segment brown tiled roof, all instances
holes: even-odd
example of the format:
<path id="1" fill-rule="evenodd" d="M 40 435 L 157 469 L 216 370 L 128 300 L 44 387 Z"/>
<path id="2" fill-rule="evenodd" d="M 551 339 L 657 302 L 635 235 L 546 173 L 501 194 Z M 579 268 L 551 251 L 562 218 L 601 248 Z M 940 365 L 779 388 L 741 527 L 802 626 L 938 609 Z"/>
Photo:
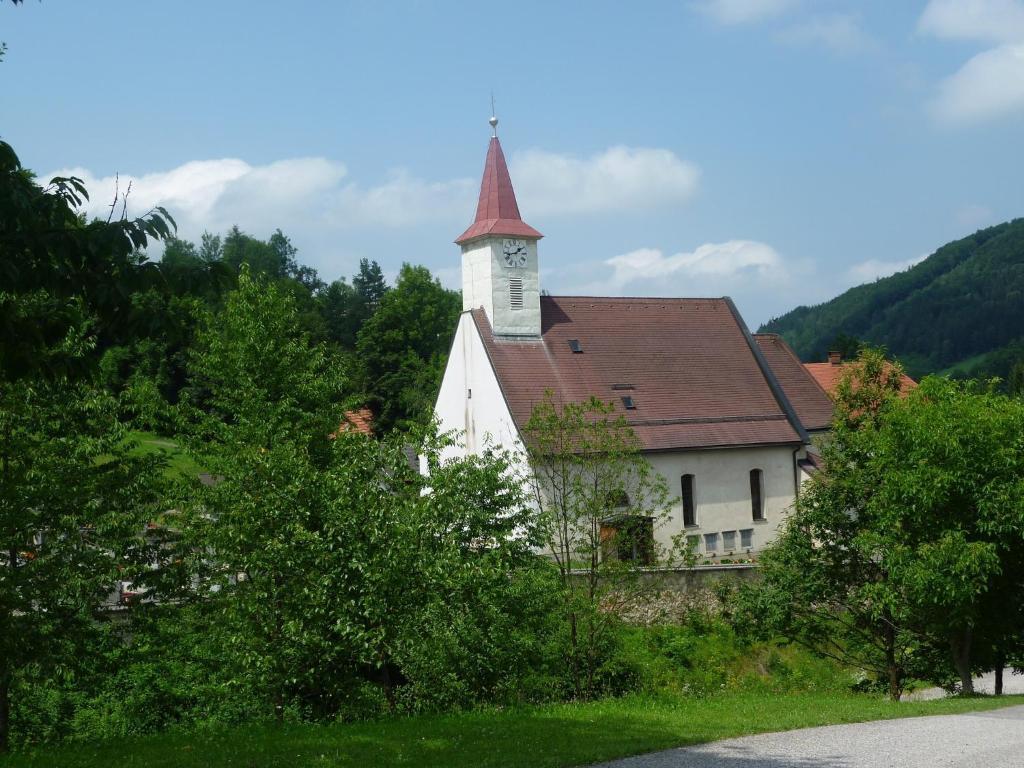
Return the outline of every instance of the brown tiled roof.
<path id="1" fill-rule="evenodd" d="M 836 388 L 844 372 L 851 363 L 833 362 L 807 363 L 803 365 L 830 397 L 834 395 Z M 900 394 L 904 397 L 918 386 L 917 382 L 904 373 L 901 377 Z"/>
<path id="2" fill-rule="evenodd" d="M 495 338 L 483 309 L 471 310 L 516 425 L 522 429 L 549 387 L 561 402 L 581 402 L 592 395 L 615 404 L 616 412 L 625 415 L 646 450 L 683 449 L 801 443 L 800 424 L 786 415 L 785 395 L 772 392 L 771 371 L 763 371 L 753 342 L 728 299 L 659 299 L 564 297 L 541 297 L 542 338 L 536 341 Z M 621 396 L 633 397 L 636 410 L 624 409 Z M 568 340 L 578 340 L 583 352 L 573 354 Z"/>
<path id="3" fill-rule="evenodd" d="M 806 429 L 811 430 L 826 429 L 830 427 L 833 413 L 833 403 L 829 396 L 808 371 L 785 341 L 776 334 L 755 334 L 754 337 Z"/>
<path id="4" fill-rule="evenodd" d="M 808 452 L 806 456 L 797 462 L 799 467 L 805 472 L 812 475 L 822 471 L 824 467 L 824 462 L 821 456 L 814 453 Z"/>
<path id="5" fill-rule="evenodd" d="M 370 436 L 373 436 L 373 415 L 370 409 L 365 407 L 355 410 L 351 410 L 345 411 L 344 416 L 345 419 L 339 427 L 338 432 L 348 432 L 350 431 Z"/>

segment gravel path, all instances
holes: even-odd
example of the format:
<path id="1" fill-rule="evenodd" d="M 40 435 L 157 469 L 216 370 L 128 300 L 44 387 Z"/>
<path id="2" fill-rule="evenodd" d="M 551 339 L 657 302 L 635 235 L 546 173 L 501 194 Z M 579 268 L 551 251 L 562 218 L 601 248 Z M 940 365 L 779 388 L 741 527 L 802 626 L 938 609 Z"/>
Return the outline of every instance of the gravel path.
<path id="1" fill-rule="evenodd" d="M 933 716 L 824 727 L 738 738 L 634 757 L 602 764 L 606 768 L 1019 768 L 1024 767 L 1024 705 L 999 710 L 958 715 Z"/>
<path id="2" fill-rule="evenodd" d="M 1004 672 L 1004 694 L 1024 694 L 1024 675 L 1015 674 L 1008 667 Z M 928 688 L 904 695 L 903 700 L 926 700 L 942 698 L 948 695 L 942 688 Z M 993 671 L 975 678 L 974 683 L 976 693 L 994 694 L 995 688 L 995 675 Z M 1024 765 L 1024 757 L 1021 764 Z"/>

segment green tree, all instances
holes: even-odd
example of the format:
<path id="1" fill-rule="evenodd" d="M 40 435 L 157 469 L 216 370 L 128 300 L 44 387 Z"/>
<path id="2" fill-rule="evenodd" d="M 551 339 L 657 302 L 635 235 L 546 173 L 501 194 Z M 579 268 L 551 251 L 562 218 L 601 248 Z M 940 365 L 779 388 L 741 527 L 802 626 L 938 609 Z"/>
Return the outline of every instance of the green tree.
<path id="1" fill-rule="evenodd" d="M 0 750 L 8 746 L 11 680 L 15 668 L 73 669 L 74 649 L 91 635 L 97 610 L 119 579 L 131 579 L 138 573 L 136 556 L 145 548 L 140 531 L 156 487 L 151 462 L 131 458 L 117 416 L 116 401 L 85 383 L 95 369 L 97 337 L 120 322 L 133 291 L 151 284 L 157 273 L 137 253 L 153 240 L 170 237 L 173 220 L 160 208 L 141 219 L 85 222 L 77 210 L 88 194 L 77 178 L 57 178 L 41 188 L 7 143 L 0 142 Z"/>
<path id="2" fill-rule="evenodd" d="M 1015 396 L 1024 396 L 1024 359 L 1014 364 L 1010 371 L 1007 384 L 1009 393 Z"/>
<path id="3" fill-rule="evenodd" d="M 427 479 L 409 461 L 399 436 L 379 441 L 339 430 L 344 379 L 324 345 L 314 343 L 301 331 L 296 304 L 278 285 L 242 272 L 238 289 L 201 334 L 193 363 L 195 448 L 218 482 L 188 489 L 182 544 L 202 597 L 219 607 L 228 656 L 280 720 L 290 708 L 320 716 L 334 716 L 344 701 L 365 686 L 381 690 L 387 708 L 399 707 L 399 688 L 415 699 L 447 704 L 488 699 L 508 680 L 531 669 L 543 633 L 534 631 L 546 614 L 538 608 L 543 573 L 532 554 L 530 518 L 500 456 L 442 461 L 445 442 L 427 438 L 424 448 L 434 469 Z"/>
<path id="4" fill-rule="evenodd" d="M 330 284 L 319 296 L 321 306 L 329 332 L 329 337 L 346 349 L 354 349 L 359 331 L 379 306 L 388 289 L 379 265 L 363 258 L 360 262 L 359 272 L 353 277 L 351 285 L 342 278 Z"/>
<path id="5" fill-rule="evenodd" d="M 973 691 L 972 676 L 980 661 L 988 662 L 1019 629 L 1020 571 L 1024 525 L 1019 504 L 1024 466 L 1024 406 L 992 391 L 931 377 L 905 399 L 894 395 L 896 373 L 877 352 L 866 352 L 841 390 L 832 436 L 823 449 L 826 470 L 806 486 L 780 538 L 762 558 L 763 584 L 754 594 L 771 626 L 818 650 L 878 674 L 887 683 L 890 695 L 897 699 L 910 672 L 942 678 L 941 670 L 920 666 L 932 651 L 942 652 L 965 693 Z"/>
<path id="6" fill-rule="evenodd" d="M 89 197 L 80 179 L 55 177 L 46 188 L 40 187 L 9 145 L 0 141 L 0 382 L 18 380 L 26 377 L 62 375 L 94 363 L 95 357 L 81 353 L 94 342 L 96 327 L 114 327 L 123 315 L 132 293 L 158 278 L 154 267 L 136 254 L 154 240 L 170 237 L 174 222 L 161 207 L 140 219 L 84 222 L 77 209 Z"/>
<path id="7" fill-rule="evenodd" d="M 563 601 L 561 610 L 567 625 L 568 641 L 565 661 L 576 697 L 597 693 L 597 672 L 612 638 L 615 616 L 601 606 L 609 596 L 630 586 L 639 567 L 654 564 L 659 558 L 653 531 L 667 520 L 670 499 L 666 484 L 640 452 L 640 442 L 621 414 L 616 415 L 612 404 L 593 399 L 582 403 L 557 403 L 549 390 L 542 402 L 535 407 L 524 430 L 530 469 L 529 482 L 531 501 L 539 513 L 543 546 L 557 565 Z"/>
<path id="8" fill-rule="evenodd" d="M 384 294 L 377 309 L 358 333 L 357 344 L 358 357 L 365 370 L 366 391 L 377 402 L 377 421 L 382 431 L 398 426 L 408 426 L 428 420 L 436 396 L 461 307 L 460 294 L 443 288 L 425 267 L 404 264 L 394 287 Z"/>
<path id="9" fill-rule="evenodd" d="M 48 673 L 62 669 L 70 674 L 98 631 L 103 604 L 121 581 L 134 581 L 144 574 L 150 553 L 142 535 L 145 523 L 160 511 L 154 505 L 159 484 L 154 457 L 133 456 L 112 397 L 91 387 L 60 380 L 49 382 L 18 382 L 0 387 L 0 752 L 8 748 L 11 684 L 16 672 L 36 668 Z"/>
<path id="10" fill-rule="evenodd" d="M 360 260 L 359 271 L 352 279 L 352 286 L 368 311 L 368 315 L 373 313 L 379 306 L 389 289 L 384 278 L 383 273 L 378 263 L 364 258 Z"/>
<path id="11" fill-rule="evenodd" d="M 856 358 L 863 347 L 863 343 L 855 337 L 845 333 L 839 333 L 831 342 L 828 346 L 830 352 L 833 351 L 839 352 L 842 358 L 848 360 Z"/>

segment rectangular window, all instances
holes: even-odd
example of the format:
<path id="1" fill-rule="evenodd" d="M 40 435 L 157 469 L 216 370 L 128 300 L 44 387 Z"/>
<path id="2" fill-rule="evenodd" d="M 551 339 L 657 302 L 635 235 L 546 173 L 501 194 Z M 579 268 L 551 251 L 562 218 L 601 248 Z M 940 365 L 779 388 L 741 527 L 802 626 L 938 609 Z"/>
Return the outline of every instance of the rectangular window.
<path id="1" fill-rule="evenodd" d="M 523 309 L 523 279 L 519 277 L 509 278 L 509 286 L 510 308 L 513 310 L 519 310 Z"/>
<path id="2" fill-rule="evenodd" d="M 718 533 L 708 533 L 704 534 L 705 546 L 705 551 L 710 554 L 718 551 Z"/>
<path id="3" fill-rule="evenodd" d="M 683 507 L 683 522 L 684 526 L 697 526 L 696 519 L 694 488 L 694 475 L 690 474 L 686 474 L 681 477 L 681 491 Z"/>
<path id="4" fill-rule="evenodd" d="M 739 531 L 740 535 L 741 548 L 746 549 L 751 549 L 753 546 L 753 529 L 744 529 Z"/>
<path id="5" fill-rule="evenodd" d="M 730 552 L 735 550 L 736 546 L 736 531 L 723 531 L 722 536 L 723 550 Z"/>
<path id="6" fill-rule="evenodd" d="M 687 552 L 698 552 L 700 544 L 700 535 L 690 535 L 686 537 Z"/>
<path id="7" fill-rule="evenodd" d="M 754 469 L 750 471 L 750 484 L 752 515 L 753 520 L 760 521 L 765 519 L 764 511 L 763 486 L 763 472 L 759 469 Z"/>

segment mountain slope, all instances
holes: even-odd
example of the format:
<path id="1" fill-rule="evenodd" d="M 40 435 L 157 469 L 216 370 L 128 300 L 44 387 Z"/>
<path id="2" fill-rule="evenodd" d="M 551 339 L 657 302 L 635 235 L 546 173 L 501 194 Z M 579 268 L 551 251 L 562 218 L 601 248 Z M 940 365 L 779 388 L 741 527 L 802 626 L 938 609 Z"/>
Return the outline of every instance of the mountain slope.
<path id="1" fill-rule="evenodd" d="M 812 307 L 802 306 L 762 326 L 761 331 L 781 333 L 804 361 L 825 359 L 830 343 L 842 333 L 886 348 L 916 376 L 948 369 L 966 361 L 963 372 L 1002 374 L 1003 358 L 1014 359 L 1016 349 L 1024 347 L 1024 217 L 979 231 L 970 236 L 943 246 L 925 260 L 906 271 L 851 289 L 827 303 Z"/>

